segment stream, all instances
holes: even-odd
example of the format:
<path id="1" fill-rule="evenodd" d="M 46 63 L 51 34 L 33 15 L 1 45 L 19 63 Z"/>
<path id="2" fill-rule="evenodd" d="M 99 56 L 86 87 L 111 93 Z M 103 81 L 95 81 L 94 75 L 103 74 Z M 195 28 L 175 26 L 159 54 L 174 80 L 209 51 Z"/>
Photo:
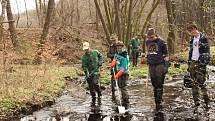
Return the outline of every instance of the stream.
<path id="1" fill-rule="evenodd" d="M 101 102 L 96 101 L 96 105 L 91 106 L 91 98 L 90 94 L 86 94 L 82 97 L 74 96 L 70 94 L 70 90 L 65 90 L 62 96 L 58 97 L 54 105 L 44 108 L 29 115 L 24 116 L 20 119 L 15 119 L 11 121 L 215 121 L 215 103 L 211 102 L 211 110 L 205 110 L 203 106 L 203 100 L 201 100 L 201 105 L 197 108 L 193 106 L 194 104 L 192 98 L 191 89 L 185 88 L 184 89 L 183 84 L 182 75 L 178 75 L 177 78 L 174 78 L 165 82 L 164 86 L 163 105 L 163 111 L 156 113 L 153 95 L 153 91 L 152 87 L 150 83 L 146 86 L 145 79 L 140 79 L 129 82 L 128 90 L 130 98 L 130 107 L 129 111 L 124 114 L 118 114 L 117 109 L 117 105 L 115 101 L 112 101 L 110 88 L 108 88 L 102 92 L 103 96 Z M 207 81 L 208 87 L 208 91 L 210 98 L 215 98 L 215 89 L 209 87 L 214 84 L 215 74 L 211 74 Z M 214 67 L 209 68 L 214 70 Z"/>

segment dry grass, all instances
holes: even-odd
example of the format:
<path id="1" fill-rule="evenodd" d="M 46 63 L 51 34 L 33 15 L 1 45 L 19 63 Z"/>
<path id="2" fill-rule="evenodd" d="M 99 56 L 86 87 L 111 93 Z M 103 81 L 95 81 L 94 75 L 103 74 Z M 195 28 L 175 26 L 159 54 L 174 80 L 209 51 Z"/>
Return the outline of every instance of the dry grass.
<path id="1" fill-rule="evenodd" d="M 0 116 L 2 116 L 11 111 L 12 109 L 20 107 L 30 103 L 31 104 L 39 104 L 45 101 L 50 101 L 54 99 L 63 89 L 64 85 L 65 87 L 65 82 L 63 77 L 68 76 L 72 76 L 73 78 L 76 74 L 77 69 L 73 67 L 65 67 L 53 65 L 42 65 L 38 66 L 32 65 L 10 65 L 10 68 L 7 68 L 6 71 L 1 70 L 0 77 L 0 84 L 1 82 L 0 91 Z"/>

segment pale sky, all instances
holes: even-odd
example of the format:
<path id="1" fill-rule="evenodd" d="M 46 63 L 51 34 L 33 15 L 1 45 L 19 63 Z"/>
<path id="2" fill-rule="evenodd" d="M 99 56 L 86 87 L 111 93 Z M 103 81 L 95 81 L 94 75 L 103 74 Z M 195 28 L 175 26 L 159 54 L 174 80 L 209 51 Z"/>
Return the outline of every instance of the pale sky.
<path id="1" fill-rule="evenodd" d="M 19 10 L 20 13 L 25 11 L 26 10 L 25 7 L 25 1 L 26 1 L 26 7 L 28 10 L 37 8 L 35 6 L 35 0 L 16 0 L 11 0 L 11 5 L 13 13 L 18 13 Z"/>
<path id="2" fill-rule="evenodd" d="M 35 0 L 15 0 L 11 0 L 11 3 L 12 11 L 14 14 L 18 13 L 19 10 L 19 13 L 25 12 L 25 11 L 27 7 L 28 11 L 29 10 L 37 8 L 35 6 Z M 1 12 L 1 5 L 0 7 L 0 14 Z M 26 1 L 26 8 L 25 7 L 25 1 Z M 49 0 L 45 0 L 46 2 Z M 55 0 L 57 1 L 59 0 Z"/>

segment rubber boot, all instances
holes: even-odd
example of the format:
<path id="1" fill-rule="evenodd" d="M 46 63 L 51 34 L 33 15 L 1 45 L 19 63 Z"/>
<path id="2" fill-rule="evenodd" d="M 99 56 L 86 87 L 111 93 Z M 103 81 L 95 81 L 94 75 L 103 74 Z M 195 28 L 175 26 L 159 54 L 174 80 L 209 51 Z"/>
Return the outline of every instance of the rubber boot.
<path id="1" fill-rule="evenodd" d="M 92 99 L 91 106 L 95 106 L 96 101 L 96 97 L 94 96 L 92 96 Z"/>
<path id="2" fill-rule="evenodd" d="M 194 86 L 193 88 L 192 86 L 192 92 L 194 103 L 196 107 L 200 106 L 199 97 L 199 92 L 198 87 Z"/>
<path id="3" fill-rule="evenodd" d="M 130 99 L 127 98 L 123 99 L 122 106 L 124 106 L 126 110 L 129 109 L 129 100 Z"/>
<path id="4" fill-rule="evenodd" d="M 162 99 L 163 93 L 163 89 L 155 89 L 154 91 L 154 95 L 156 107 L 156 111 L 161 111 L 162 109 Z"/>
<path id="5" fill-rule="evenodd" d="M 204 99 L 205 106 L 204 106 L 206 110 L 209 110 L 211 108 L 210 105 L 210 100 L 208 96 L 209 95 L 203 95 L 203 99 Z"/>
<path id="6" fill-rule="evenodd" d="M 203 97 L 205 105 L 206 106 L 204 106 L 206 110 L 210 109 L 210 103 L 209 105 L 210 101 L 209 97 L 207 93 L 206 85 L 205 85 L 201 88 L 202 94 L 203 92 Z"/>
<path id="7" fill-rule="evenodd" d="M 99 96 L 98 99 L 98 105 L 101 105 L 101 96 Z"/>

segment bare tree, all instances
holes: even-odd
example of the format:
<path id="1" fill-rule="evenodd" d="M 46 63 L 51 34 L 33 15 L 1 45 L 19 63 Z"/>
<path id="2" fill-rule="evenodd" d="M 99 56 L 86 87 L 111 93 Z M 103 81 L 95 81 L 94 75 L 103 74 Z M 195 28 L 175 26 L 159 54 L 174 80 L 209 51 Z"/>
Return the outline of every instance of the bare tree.
<path id="1" fill-rule="evenodd" d="M 38 2 L 38 0 L 35 0 L 36 10 L 36 12 L 38 20 L 39 28 L 41 25 L 40 12 Z"/>
<path id="2" fill-rule="evenodd" d="M 109 7 L 107 3 L 107 0 L 103 0 L 105 11 L 107 19 L 108 27 L 110 33 L 113 34 L 113 32 L 111 31 L 113 31 L 111 18 L 109 17 L 111 17 L 110 12 L 108 8 Z"/>
<path id="3" fill-rule="evenodd" d="M 0 44 L 1 42 L 3 46 L 1 47 L 0 48 L 2 50 L 3 50 L 2 58 L 3 72 L 1 79 L 2 80 L 4 79 L 5 67 L 6 69 L 5 65 L 6 67 L 6 57 L 5 59 L 6 51 L 6 47 L 5 42 L 6 44 L 4 37 L 4 30 L 3 25 L 4 21 L 3 23 L 5 16 L 5 10 L 7 2 L 4 0 L 2 0 L 1 2 L 2 12 L 1 10 L 0 23 Z"/>
<path id="4" fill-rule="evenodd" d="M 6 6 L 7 16 L 8 21 L 9 25 L 10 36 L 11 36 L 13 47 L 15 47 L 16 49 L 17 45 L 17 40 L 15 27 L 14 23 L 15 23 L 13 16 L 13 14 L 11 8 L 10 0 L 6 0 L 7 2 Z"/>
<path id="5" fill-rule="evenodd" d="M 116 16 L 115 20 L 116 22 L 115 23 L 117 31 L 117 34 L 120 41 L 121 39 L 121 29 L 120 16 L 120 6 L 119 8 L 120 5 L 119 0 L 114 0 L 115 16 L 116 14 L 115 18 Z"/>
<path id="6" fill-rule="evenodd" d="M 97 0 L 94 0 L 96 9 L 98 13 L 98 15 L 102 23 L 103 28 L 105 32 L 108 42 L 108 43 L 112 43 L 108 40 L 110 40 L 110 34 L 108 30 L 104 19 L 99 5 Z"/>
<path id="7" fill-rule="evenodd" d="M 144 9 L 146 5 L 149 0 L 145 0 L 145 1 L 142 5 L 140 10 L 137 16 L 137 18 L 134 25 L 133 33 L 136 33 L 139 28 L 138 27 L 140 24 L 141 18 L 144 11 Z"/>
<path id="8" fill-rule="evenodd" d="M 174 12 L 172 4 L 172 1 L 170 0 L 165 0 L 166 2 L 167 16 L 168 16 L 169 30 L 168 37 L 167 39 L 168 47 L 170 54 L 174 54 L 175 52 L 175 31 L 174 26 L 175 22 L 173 21 L 175 21 L 173 12 Z"/>
<path id="9" fill-rule="evenodd" d="M 43 46 L 47 37 L 49 29 L 49 26 L 51 22 L 51 19 L 53 16 L 54 11 L 53 13 L 55 6 L 55 0 L 50 0 L 48 1 L 48 5 L 47 12 L 45 22 L 41 36 L 40 42 L 39 42 L 37 55 L 35 56 L 34 61 L 35 64 L 41 64 L 42 62 L 42 57 L 41 57 L 43 50 Z"/>
<path id="10" fill-rule="evenodd" d="M 43 31 L 41 37 L 41 41 L 42 45 L 44 42 L 43 42 L 46 38 L 49 30 L 49 26 L 51 22 L 51 19 L 53 16 L 54 11 L 53 13 L 55 6 L 55 0 L 49 0 L 48 5 L 48 7 L 46 16 L 45 23 L 43 29 Z"/>
<path id="11" fill-rule="evenodd" d="M 131 22 L 132 12 L 133 0 L 130 0 L 129 7 L 129 8 L 128 12 L 129 10 L 128 15 L 127 28 L 126 38 L 126 42 L 125 43 L 128 48 L 130 38 L 132 37 L 130 36 L 132 31 L 131 30 L 131 26 L 132 28 Z"/>
<path id="12" fill-rule="evenodd" d="M 158 0 L 155 2 L 152 3 L 154 4 L 152 8 L 148 14 L 146 18 L 142 28 L 141 32 L 143 35 L 145 31 L 147 26 L 148 25 L 152 15 L 155 10 L 160 2 L 160 0 Z"/>

